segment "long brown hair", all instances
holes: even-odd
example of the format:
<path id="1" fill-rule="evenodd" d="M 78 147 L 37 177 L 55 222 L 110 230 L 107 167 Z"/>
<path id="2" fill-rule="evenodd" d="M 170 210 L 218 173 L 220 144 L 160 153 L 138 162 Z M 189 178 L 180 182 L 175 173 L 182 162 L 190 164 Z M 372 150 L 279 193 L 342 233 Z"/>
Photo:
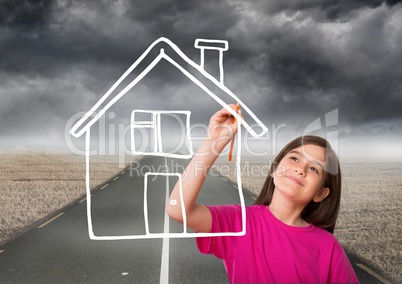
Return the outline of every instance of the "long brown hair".
<path id="1" fill-rule="evenodd" d="M 291 151 L 296 148 L 309 144 L 315 145 L 323 148 L 326 152 L 326 165 L 324 185 L 330 189 L 328 196 L 320 202 L 310 201 L 301 213 L 301 217 L 307 222 L 324 229 L 331 233 L 334 232 L 336 221 L 338 217 L 340 204 L 341 192 L 341 172 L 338 158 L 328 141 L 323 138 L 318 136 L 309 135 L 297 138 L 286 145 L 276 157 L 272 163 L 264 184 L 256 200 L 255 204 L 268 205 L 272 202 L 273 193 L 275 188 L 274 181 L 271 175 L 284 157 Z"/>

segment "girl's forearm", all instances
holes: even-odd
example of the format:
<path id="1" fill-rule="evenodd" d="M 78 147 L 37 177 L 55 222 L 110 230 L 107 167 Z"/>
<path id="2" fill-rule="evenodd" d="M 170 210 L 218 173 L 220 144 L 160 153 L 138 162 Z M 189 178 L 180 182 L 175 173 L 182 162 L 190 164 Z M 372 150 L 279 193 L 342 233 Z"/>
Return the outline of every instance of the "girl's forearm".
<path id="1" fill-rule="evenodd" d="M 237 126 L 231 112 L 224 108 L 212 115 L 208 128 L 208 134 L 206 139 L 202 144 L 185 170 L 182 175 L 182 199 L 180 191 L 180 182 L 176 183 L 170 198 L 167 210 L 168 215 L 180 223 L 184 222 L 183 217 L 186 216 L 187 227 L 199 232 L 207 232 L 211 229 L 212 219 L 211 213 L 205 205 L 197 204 L 196 200 L 209 171 L 219 155 L 230 140 L 237 131 Z M 182 212 L 182 205 L 184 205 L 184 212 Z M 236 107 L 231 105 L 233 109 Z M 241 111 L 237 112 L 241 115 Z"/>

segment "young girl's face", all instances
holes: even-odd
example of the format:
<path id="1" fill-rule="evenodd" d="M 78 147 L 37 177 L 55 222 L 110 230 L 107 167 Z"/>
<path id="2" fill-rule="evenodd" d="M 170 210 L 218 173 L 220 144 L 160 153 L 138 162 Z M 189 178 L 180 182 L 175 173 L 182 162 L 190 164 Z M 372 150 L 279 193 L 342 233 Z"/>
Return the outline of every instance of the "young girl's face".
<path id="1" fill-rule="evenodd" d="M 329 188 L 324 188 L 326 157 L 325 151 L 322 147 L 311 144 L 308 144 L 291 150 L 281 161 L 275 171 L 272 175 L 274 179 L 275 191 L 279 191 L 285 197 L 299 204 L 306 204 L 313 200 L 316 202 L 322 201 L 329 193 Z"/>

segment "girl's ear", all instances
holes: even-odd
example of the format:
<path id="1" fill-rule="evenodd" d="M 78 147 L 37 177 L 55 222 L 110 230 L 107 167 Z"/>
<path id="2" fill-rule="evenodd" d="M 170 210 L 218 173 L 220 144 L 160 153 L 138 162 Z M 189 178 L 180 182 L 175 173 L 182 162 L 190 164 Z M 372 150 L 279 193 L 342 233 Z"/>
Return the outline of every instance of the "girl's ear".
<path id="1" fill-rule="evenodd" d="M 313 201 L 317 203 L 320 202 L 326 198 L 330 192 L 330 189 L 326 187 L 322 188 L 317 194 L 317 195 L 314 196 Z"/>

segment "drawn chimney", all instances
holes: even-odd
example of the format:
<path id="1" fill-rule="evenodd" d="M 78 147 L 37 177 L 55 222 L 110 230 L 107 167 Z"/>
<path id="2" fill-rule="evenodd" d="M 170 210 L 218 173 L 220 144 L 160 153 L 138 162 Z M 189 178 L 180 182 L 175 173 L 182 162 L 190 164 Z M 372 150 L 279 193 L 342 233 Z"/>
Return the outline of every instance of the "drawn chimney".
<path id="1" fill-rule="evenodd" d="M 223 52 L 228 50 L 228 42 L 223 40 L 198 39 L 196 39 L 194 46 L 200 50 L 200 67 L 218 79 L 219 77 L 219 82 L 224 86 L 224 81 L 223 58 Z M 205 59 L 205 53 L 208 53 L 207 62 Z M 218 55 L 218 60 L 215 59 Z M 215 66 L 218 64 L 220 66 Z"/>

